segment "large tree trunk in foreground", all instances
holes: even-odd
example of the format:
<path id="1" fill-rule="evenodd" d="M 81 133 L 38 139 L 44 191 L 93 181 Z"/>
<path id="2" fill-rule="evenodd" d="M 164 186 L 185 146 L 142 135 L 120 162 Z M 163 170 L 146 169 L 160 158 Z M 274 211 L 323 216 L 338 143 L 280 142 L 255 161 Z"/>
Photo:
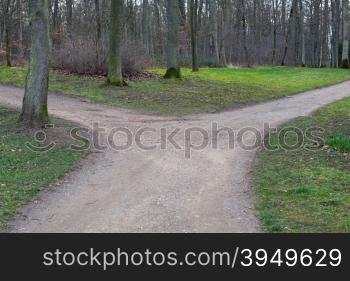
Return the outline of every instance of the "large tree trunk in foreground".
<path id="1" fill-rule="evenodd" d="M 181 72 L 178 60 L 178 51 L 179 53 L 178 44 L 179 20 L 179 2 L 174 0 L 167 0 L 167 18 L 168 22 L 167 41 L 167 65 L 168 69 L 164 77 L 168 79 L 173 78 L 181 78 Z"/>
<path id="2" fill-rule="evenodd" d="M 110 36 L 109 59 L 108 78 L 107 83 L 116 86 L 125 86 L 125 82 L 123 81 L 122 72 L 122 64 L 121 51 L 122 43 L 121 45 L 122 35 L 122 20 L 123 0 L 111 0 L 110 28 L 109 29 Z"/>
<path id="3" fill-rule="evenodd" d="M 47 102 L 49 70 L 49 54 L 50 50 L 49 35 L 48 6 L 48 0 L 29 0 L 30 10 L 30 22 L 32 39 L 31 40 L 31 49 L 30 62 L 26 82 L 25 93 L 23 103 L 22 112 L 20 117 L 20 121 L 29 126 L 34 127 L 39 127 L 45 124 L 49 121 L 48 116 Z"/>
<path id="4" fill-rule="evenodd" d="M 342 60 L 342 67 L 345 68 L 349 68 L 349 49 L 350 29 L 350 17 L 349 0 L 343 0 L 343 41 Z"/>

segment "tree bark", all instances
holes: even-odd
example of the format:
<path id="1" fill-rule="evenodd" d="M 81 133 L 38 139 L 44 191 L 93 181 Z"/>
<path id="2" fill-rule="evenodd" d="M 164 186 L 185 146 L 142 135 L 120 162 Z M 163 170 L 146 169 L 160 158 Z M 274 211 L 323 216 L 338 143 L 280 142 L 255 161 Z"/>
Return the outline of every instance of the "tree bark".
<path id="1" fill-rule="evenodd" d="M 48 90 L 49 70 L 49 61 L 50 45 L 49 30 L 48 7 L 48 0 L 30 0 L 29 3 L 30 21 L 31 33 L 32 37 L 31 42 L 31 50 L 29 67 L 26 80 L 25 93 L 23 103 L 22 112 L 20 116 L 19 121 L 30 127 L 40 127 L 49 122 L 47 103 Z"/>
<path id="2" fill-rule="evenodd" d="M 288 27 L 288 31 L 287 31 L 285 44 L 283 56 L 281 64 L 283 66 L 285 66 L 287 56 L 288 52 L 289 42 L 290 44 L 290 38 L 292 34 L 292 27 L 295 16 L 295 9 L 297 4 L 296 0 L 293 0 L 292 5 L 290 12 Z"/>
<path id="3" fill-rule="evenodd" d="M 73 10 L 73 0 L 66 0 L 66 13 L 67 29 L 68 37 L 71 41 L 72 39 L 72 28 Z"/>
<path id="4" fill-rule="evenodd" d="M 58 20 L 59 6 L 59 2 L 58 0 L 54 0 L 53 9 L 53 14 L 52 18 L 53 24 L 53 31 L 56 32 L 57 32 L 58 26 Z"/>
<path id="5" fill-rule="evenodd" d="M 247 65 L 249 68 L 251 65 L 250 60 L 248 47 L 247 42 L 247 35 L 248 37 L 247 31 L 247 23 L 246 10 L 244 0 L 240 0 L 241 18 L 241 25 L 243 36 L 243 48 Z"/>
<path id="6" fill-rule="evenodd" d="M 222 26 L 223 24 L 222 31 L 222 35 L 220 51 L 220 64 L 224 66 L 228 65 L 227 64 L 227 60 L 226 47 L 229 36 L 230 20 L 230 16 L 232 11 L 231 8 L 231 4 L 232 6 L 231 0 L 224 0 L 223 2 L 222 0 L 223 17 L 223 21 Z"/>
<path id="7" fill-rule="evenodd" d="M 174 0 L 167 0 L 167 22 L 168 27 L 167 36 L 167 67 L 168 68 L 164 78 L 168 79 L 175 78 L 181 78 L 181 70 L 179 64 L 178 54 L 179 50 L 178 42 L 179 22 L 179 2 Z"/>
<path id="8" fill-rule="evenodd" d="M 339 38 L 340 30 L 339 32 L 340 26 L 340 15 L 339 17 L 340 11 L 340 5 L 339 0 L 332 0 L 332 66 L 336 68 L 339 66 Z"/>
<path id="9" fill-rule="evenodd" d="M 111 0 L 110 26 L 110 31 L 109 29 L 110 36 L 109 59 L 108 78 L 107 83 L 116 86 L 124 86 L 127 84 L 123 81 L 122 72 L 122 60 L 121 56 L 122 40 L 122 26 L 123 4 L 123 0 Z"/>
<path id="10" fill-rule="evenodd" d="M 100 0 L 95 0 L 95 6 L 96 24 L 96 64 L 98 68 L 100 65 L 100 52 L 102 45 L 102 41 L 101 43 L 102 37 L 102 28 L 101 23 L 100 4 Z"/>
<path id="11" fill-rule="evenodd" d="M 273 42 L 272 59 L 272 65 L 275 65 L 276 61 L 277 45 L 277 16 L 278 0 L 272 0 L 273 10 Z"/>
<path id="12" fill-rule="evenodd" d="M 209 0 L 209 42 L 210 58 L 210 62 L 214 67 L 219 66 L 220 60 L 219 56 L 218 39 L 218 24 L 217 5 L 216 0 Z"/>
<path id="13" fill-rule="evenodd" d="M 198 63 L 198 59 L 197 40 L 197 28 L 198 18 L 197 20 L 198 14 L 198 0 L 190 0 L 190 15 L 191 35 L 191 40 L 192 60 L 192 71 L 194 72 L 198 72 L 199 70 Z"/>
<path id="14" fill-rule="evenodd" d="M 5 30 L 5 39 L 6 59 L 6 64 L 8 67 L 12 67 L 11 52 L 11 27 L 10 8 L 10 0 L 5 0 L 3 7 Z"/>
<path id="15" fill-rule="evenodd" d="M 322 37 L 322 49 L 321 56 L 322 54 L 321 61 L 321 65 L 322 67 L 326 67 L 329 66 L 329 26 L 329 2 L 328 0 L 324 0 L 323 17 Z"/>
<path id="16" fill-rule="evenodd" d="M 349 68 L 349 49 L 350 29 L 350 17 L 349 0 L 343 0 L 343 41 L 342 60 L 342 68 Z"/>

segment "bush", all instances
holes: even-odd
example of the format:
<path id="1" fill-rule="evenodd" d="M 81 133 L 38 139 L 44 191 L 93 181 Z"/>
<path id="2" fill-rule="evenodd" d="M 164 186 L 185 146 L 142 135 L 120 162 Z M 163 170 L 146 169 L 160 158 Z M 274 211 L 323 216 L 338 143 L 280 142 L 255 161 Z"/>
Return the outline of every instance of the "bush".
<path id="1" fill-rule="evenodd" d="M 95 75 L 106 76 L 108 71 L 107 58 L 107 49 L 104 47 L 100 49 L 97 54 L 96 44 L 91 40 L 90 41 L 84 40 L 76 40 L 73 42 L 54 47 L 51 62 L 51 68 L 56 69 L 63 70 L 69 73 L 84 75 Z M 125 43 L 122 52 L 123 75 L 125 79 L 132 80 L 135 78 L 138 79 L 146 74 L 143 71 L 153 63 L 144 53 L 140 47 L 132 44 Z"/>

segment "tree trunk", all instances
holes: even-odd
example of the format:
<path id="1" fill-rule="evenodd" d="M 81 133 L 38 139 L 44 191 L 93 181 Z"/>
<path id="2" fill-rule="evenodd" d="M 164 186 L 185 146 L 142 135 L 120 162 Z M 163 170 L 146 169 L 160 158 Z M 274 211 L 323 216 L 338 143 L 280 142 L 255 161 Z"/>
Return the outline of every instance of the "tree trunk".
<path id="1" fill-rule="evenodd" d="M 66 0 L 66 13 L 67 29 L 68 37 L 71 41 L 72 39 L 72 27 L 73 9 L 73 0 Z"/>
<path id="2" fill-rule="evenodd" d="M 102 35 L 101 17 L 100 10 L 100 0 L 95 0 L 95 5 L 96 23 L 96 65 L 99 69 L 100 65 L 100 52 L 102 45 L 101 43 Z"/>
<path id="3" fill-rule="evenodd" d="M 277 45 L 277 14 L 278 0 L 272 0 L 273 10 L 273 42 L 272 59 L 272 65 L 275 65 L 276 61 Z"/>
<path id="4" fill-rule="evenodd" d="M 151 26 L 151 8 L 148 0 L 143 0 L 142 5 L 142 35 L 141 33 L 142 41 L 143 45 L 147 52 L 147 55 L 152 56 L 153 52 L 152 49 L 152 45 Z"/>
<path id="5" fill-rule="evenodd" d="M 121 56 L 122 40 L 122 26 L 123 4 L 123 0 L 111 0 L 110 28 L 109 32 L 110 34 L 109 62 L 108 77 L 107 83 L 116 86 L 124 86 L 127 84 L 123 81 L 122 72 L 122 60 Z"/>
<path id="6" fill-rule="evenodd" d="M 342 68 L 349 68 L 349 49 L 350 29 L 350 17 L 349 0 L 343 0 L 343 41 L 342 60 Z"/>
<path id="7" fill-rule="evenodd" d="M 6 50 L 6 64 L 8 67 L 12 67 L 11 54 L 11 47 L 10 30 L 10 24 L 8 19 L 7 21 L 5 31 Z"/>
<path id="8" fill-rule="evenodd" d="M 231 8 L 231 4 L 232 6 L 231 0 L 225 0 L 222 2 L 223 16 L 223 20 L 222 35 L 220 53 L 220 64 L 224 66 L 228 65 L 227 64 L 227 58 L 226 49 L 227 43 L 229 36 L 230 20 L 230 16 L 232 11 Z"/>
<path id="9" fill-rule="evenodd" d="M 58 18 L 59 6 L 59 2 L 58 0 L 54 0 L 53 13 L 52 19 L 53 23 L 53 31 L 56 32 L 57 32 L 58 28 Z"/>
<path id="10" fill-rule="evenodd" d="M 330 66 L 329 65 L 329 26 L 329 2 L 328 0 L 324 0 L 323 19 L 322 35 L 322 39 L 321 66 L 324 67 Z"/>
<path id="11" fill-rule="evenodd" d="M 320 9 L 321 1 L 319 0 L 314 0 L 313 3 L 313 8 L 312 27 L 311 25 L 313 43 L 312 58 L 313 59 L 312 64 L 313 67 L 319 67 L 320 65 L 320 14 Z"/>
<path id="12" fill-rule="evenodd" d="M 303 2 L 303 0 L 300 0 L 299 4 L 300 12 L 300 50 L 301 66 L 306 66 L 306 50 L 305 33 L 305 22 L 304 24 L 305 16 L 305 10 Z"/>
<path id="13" fill-rule="evenodd" d="M 12 66 L 11 55 L 11 31 L 10 12 L 10 0 L 6 0 L 6 1 L 3 7 L 5 30 L 5 40 L 6 60 L 6 64 L 9 68 L 10 67 Z"/>
<path id="14" fill-rule="evenodd" d="M 247 43 L 247 20 L 245 6 L 244 0 L 241 0 L 240 2 L 241 14 L 241 24 L 243 36 L 243 48 L 247 65 L 249 67 L 251 66 L 250 61 L 249 53 Z"/>
<path id="15" fill-rule="evenodd" d="M 283 66 L 285 66 L 286 59 L 287 57 L 289 44 L 290 38 L 292 34 L 292 27 L 295 16 L 295 14 L 296 0 L 293 0 L 291 9 L 289 18 L 288 29 L 286 36 L 286 38 L 284 50 L 283 56 L 281 64 Z"/>
<path id="16" fill-rule="evenodd" d="M 49 57 L 50 49 L 48 9 L 48 0 L 30 0 L 29 3 L 31 32 L 32 37 L 31 42 L 31 50 L 29 67 L 26 82 L 22 111 L 19 121 L 30 127 L 40 127 L 49 122 L 48 116 L 47 101 L 48 91 L 49 67 Z"/>
<path id="17" fill-rule="evenodd" d="M 198 63 L 198 59 L 197 40 L 197 28 L 198 18 L 197 20 L 198 12 L 198 0 L 190 0 L 190 15 L 191 35 L 191 39 L 192 59 L 192 71 L 194 72 L 198 72 L 199 70 Z"/>
<path id="18" fill-rule="evenodd" d="M 337 68 L 339 65 L 339 37 L 340 31 L 339 33 L 340 21 L 340 15 L 339 17 L 340 11 L 340 5 L 339 0 L 332 0 L 332 66 Z"/>
<path id="19" fill-rule="evenodd" d="M 178 43 L 179 21 L 179 2 L 174 0 L 167 0 L 167 20 L 168 24 L 167 39 L 167 68 L 168 68 L 164 78 L 168 79 L 175 78 L 181 78 L 181 72 L 178 59 Z"/>
<path id="20" fill-rule="evenodd" d="M 216 0 L 209 0 L 209 30 L 209 42 L 210 58 L 210 62 L 214 67 L 219 66 L 219 58 L 218 37 L 218 24 L 217 5 Z"/>

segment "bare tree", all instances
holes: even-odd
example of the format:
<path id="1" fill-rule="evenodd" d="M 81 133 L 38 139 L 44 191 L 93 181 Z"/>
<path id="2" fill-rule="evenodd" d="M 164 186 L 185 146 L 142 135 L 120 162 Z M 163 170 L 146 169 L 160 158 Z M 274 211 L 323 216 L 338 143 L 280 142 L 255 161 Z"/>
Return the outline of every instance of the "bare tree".
<path id="1" fill-rule="evenodd" d="M 339 65 L 339 50 L 340 20 L 340 1 L 338 0 L 331 0 L 332 2 L 332 53 L 332 66 L 334 67 L 338 67 Z"/>
<path id="2" fill-rule="evenodd" d="M 217 1 L 215 0 L 210 0 L 208 1 L 209 11 L 209 47 L 210 53 L 209 51 L 210 57 L 210 63 L 214 66 L 218 66 L 219 64 L 219 59 L 218 38 L 218 24 L 217 5 Z"/>
<path id="3" fill-rule="evenodd" d="M 49 122 L 47 102 L 48 91 L 49 69 L 49 57 L 50 47 L 48 9 L 48 0 L 29 0 L 30 23 L 31 31 L 31 50 L 29 67 L 26 80 L 25 93 L 23 103 L 22 112 L 20 116 L 19 121 L 31 127 L 40 127 Z"/>
<path id="4" fill-rule="evenodd" d="M 197 39 L 198 41 L 197 34 L 198 14 L 198 0 L 190 0 L 190 16 L 191 36 L 191 40 L 192 60 L 192 71 L 194 72 L 198 72 L 199 70 L 198 62 L 198 58 Z"/>
<path id="5" fill-rule="evenodd" d="M 71 41 L 72 39 L 72 30 L 73 12 L 73 0 L 66 0 L 66 12 L 67 30 L 68 36 Z"/>
<path id="6" fill-rule="evenodd" d="M 167 71 L 164 77 L 168 79 L 175 78 L 181 78 L 181 71 L 179 63 L 178 55 L 179 51 L 178 41 L 179 23 L 179 2 L 172 0 L 167 0 L 167 24 L 168 28 L 167 35 L 167 56 L 166 54 L 167 60 Z"/>
<path id="7" fill-rule="evenodd" d="M 121 55 L 122 49 L 122 26 L 123 22 L 122 21 L 124 1 L 122 0 L 111 0 L 110 24 L 109 31 L 110 36 L 109 37 L 110 41 L 109 54 L 109 59 L 108 78 L 107 83 L 116 86 L 125 86 L 126 84 L 122 76 L 122 59 Z"/>
<path id="8" fill-rule="evenodd" d="M 349 0 L 343 0 L 343 41 L 342 60 L 342 68 L 349 68 L 349 49 L 350 29 L 350 17 Z"/>

